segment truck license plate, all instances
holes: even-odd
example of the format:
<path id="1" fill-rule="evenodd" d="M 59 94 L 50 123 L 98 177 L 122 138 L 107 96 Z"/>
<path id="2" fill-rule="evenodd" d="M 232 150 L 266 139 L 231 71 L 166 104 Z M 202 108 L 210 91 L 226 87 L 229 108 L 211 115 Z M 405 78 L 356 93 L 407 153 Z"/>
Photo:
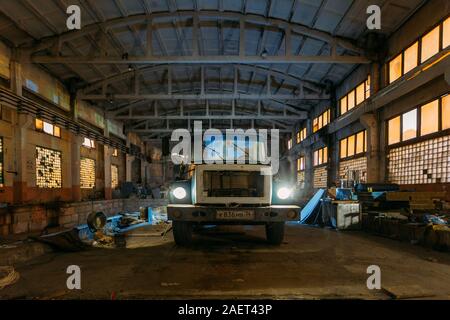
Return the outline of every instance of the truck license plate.
<path id="1" fill-rule="evenodd" d="M 254 215 L 254 211 L 252 210 L 218 210 L 216 216 L 217 219 L 226 219 L 247 220 L 253 220 L 255 216 Z"/>

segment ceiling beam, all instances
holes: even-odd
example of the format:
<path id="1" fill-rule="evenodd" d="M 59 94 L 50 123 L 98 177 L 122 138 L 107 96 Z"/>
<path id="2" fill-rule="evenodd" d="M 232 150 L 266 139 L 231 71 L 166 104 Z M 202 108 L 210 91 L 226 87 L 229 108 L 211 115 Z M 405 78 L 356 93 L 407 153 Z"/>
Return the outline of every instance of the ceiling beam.
<path id="1" fill-rule="evenodd" d="M 85 100 L 143 100 L 141 99 L 150 100 L 210 100 L 214 99 L 233 100 L 241 99 L 242 100 L 320 100 L 329 100 L 329 96 L 324 96 L 316 94 L 297 95 L 293 94 L 261 94 L 239 93 L 205 93 L 195 94 L 173 93 L 139 94 L 133 93 L 131 94 L 80 94 L 78 98 Z"/>
<path id="2" fill-rule="evenodd" d="M 188 114 L 180 115 L 172 114 L 174 115 L 163 115 L 159 114 L 155 116 L 154 114 L 146 115 L 120 115 L 114 116 L 114 120 L 210 120 L 208 119 L 215 120 L 257 120 L 282 120 L 290 122 L 295 122 L 300 120 L 304 120 L 308 117 L 305 111 L 302 115 L 293 115 L 275 114 L 267 115 L 247 114 L 237 114 L 233 115 L 229 114 L 215 115 L 192 115 Z"/>
<path id="3" fill-rule="evenodd" d="M 169 134 L 169 135 L 173 133 L 174 129 L 167 129 L 160 128 L 156 129 L 133 129 L 129 131 L 139 134 L 155 134 L 153 133 L 159 134 L 164 133 Z M 292 130 L 288 129 L 281 129 L 275 128 L 276 129 L 281 133 L 292 133 Z M 221 128 L 214 126 L 215 129 L 223 130 L 230 129 L 234 129 L 229 127 Z M 274 128 L 258 128 L 255 130 L 265 129 L 269 129 L 267 130 L 274 129 Z M 208 128 L 203 128 L 201 132 L 205 132 Z M 251 128 L 241 128 L 245 130 Z M 193 129 L 190 129 L 190 131 L 191 132 L 193 132 Z M 189 130 L 188 128 L 182 128 L 188 130 Z"/>
<path id="4" fill-rule="evenodd" d="M 239 71 L 243 71 L 254 72 L 265 75 L 269 73 L 273 76 L 279 78 L 291 81 L 297 83 L 305 88 L 317 93 L 321 93 L 323 90 L 322 86 L 310 81 L 302 80 L 302 79 L 284 72 L 269 69 L 268 67 L 261 66 L 257 66 L 242 64 L 237 64 L 232 66 Z M 86 94 L 103 87 L 104 86 L 118 81 L 122 81 L 127 80 L 136 76 L 137 71 L 142 75 L 146 73 L 157 72 L 168 68 L 170 65 L 157 65 L 155 66 L 147 66 L 135 69 L 130 71 L 126 71 L 93 83 L 92 83 L 81 90 Z M 208 65 L 211 66 L 217 66 L 215 65 Z"/>
<path id="5" fill-rule="evenodd" d="M 128 56 L 127 60 L 122 57 L 118 56 L 99 57 L 93 56 L 34 56 L 30 58 L 31 63 L 46 64 L 89 64 L 93 63 L 100 64 L 124 64 L 128 65 L 133 64 L 226 64 L 237 64 L 241 63 L 250 64 L 298 64 L 321 63 L 328 64 L 332 63 L 339 64 L 367 64 L 371 62 L 366 57 L 347 55 L 343 56 L 339 55 L 328 55 L 318 56 L 314 55 L 302 56 L 290 56 L 282 55 L 261 57 L 263 56 L 218 55 L 216 56 Z"/>
<path id="6" fill-rule="evenodd" d="M 253 25 L 278 28 L 284 30 L 289 28 L 290 32 L 299 34 L 323 41 L 329 43 L 358 54 L 363 54 L 363 50 L 355 45 L 352 40 L 341 37 L 334 36 L 326 32 L 302 25 L 294 23 L 290 23 L 285 20 L 270 18 L 259 15 L 232 12 L 206 11 L 182 11 L 170 12 L 150 13 L 126 16 L 104 21 L 100 23 L 96 23 L 85 26 L 80 30 L 66 32 L 62 34 L 44 38 L 36 45 L 33 45 L 27 48 L 29 53 L 37 52 L 51 47 L 57 42 L 62 43 L 97 32 L 100 28 L 106 30 L 111 31 L 115 28 L 128 27 L 133 25 L 146 23 L 150 18 L 156 24 L 155 20 L 171 18 L 175 13 L 178 18 L 188 18 L 199 19 L 200 17 L 207 18 L 215 18 L 223 20 L 233 20 L 238 21 L 243 20 L 245 25 Z"/>

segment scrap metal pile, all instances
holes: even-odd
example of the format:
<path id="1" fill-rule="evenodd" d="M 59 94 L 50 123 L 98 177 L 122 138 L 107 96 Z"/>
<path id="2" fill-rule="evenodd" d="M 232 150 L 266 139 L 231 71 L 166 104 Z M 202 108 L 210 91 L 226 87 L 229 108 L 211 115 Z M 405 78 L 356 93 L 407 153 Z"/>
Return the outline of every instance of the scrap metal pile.
<path id="1" fill-rule="evenodd" d="M 107 248 L 124 247 L 126 234 L 135 229 L 143 227 L 161 224 L 167 224 L 167 214 L 164 212 L 153 212 L 152 208 L 142 208 L 140 212 L 124 213 L 109 217 L 101 212 L 93 212 L 88 216 L 86 224 L 80 225 L 72 229 L 45 235 L 42 235 L 34 240 L 46 243 L 56 249 L 64 251 L 77 251 L 86 249 L 88 247 L 100 247 Z"/>

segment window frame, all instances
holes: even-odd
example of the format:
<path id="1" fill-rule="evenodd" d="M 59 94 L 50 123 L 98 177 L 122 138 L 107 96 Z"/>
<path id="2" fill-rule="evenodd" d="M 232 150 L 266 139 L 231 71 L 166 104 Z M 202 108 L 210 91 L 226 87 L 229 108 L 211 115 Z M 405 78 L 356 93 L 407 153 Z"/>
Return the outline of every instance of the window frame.
<path id="1" fill-rule="evenodd" d="M 442 51 L 442 30 L 443 20 L 438 24 L 440 25 L 435 25 L 430 29 L 420 36 L 420 40 L 421 44 L 420 49 L 420 64 L 424 64 L 425 63 L 432 58 Z M 437 29 L 438 38 L 437 41 L 437 52 L 433 53 L 433 54 L 424 60 L 422 62 L 422 50 L 423 48 L 422 39 L 436 30 Z"/>
<path id="2" fill-rule="evenodd" d="M 443 35 L 444 28 L 444 24 L 450 17 L 450 15 L 448 15 L 440 21 L 429 28 L 424 32 L 416 38 L 401 50 L 395 54 L 392 55 L 390 59 L 388 59 L 386 63 L 387 67 L 387 86 L 398 81 L 407 74 L 411 72 L 418 67 L 426 63 L 431 59 L 448 47 L 443 47 L 444 39 L 444 33 Z M 435 28 L 439 28 L 438 32 L 439 36 L 438 42 L 438 51 L 427 59 L 422 62 L 422 38 L 432 32 Z M 405 59 L 405 51 L 412 47 L 417 41 L 417 65 L 413 68 L 405 73 L 404 71 Z M 390 63 L 399 56 L 401 54 L 401 75 L 395 80 L 391 81 L 390 76 Z"/>
<path id="3" fill-rule="evenodd" d="M 306 139 L 306 127 L 303 128 L 298 130 L 296 134 L 296 144 L 300 144 L 302 141 Z"/>
<path id="4" fill-rule="evenodd" d="M 421 48 L 419 40 L 418 39 L 404 49 L 402 52 L 402 73 L 400 77 L 399 78 L 413 70 L 420 65 L 420 52 Z M 414 46 L 416 45 L 417 42 L 416 62 L 416 65 L 412 68 L 409 70 L 405 72 L 405 60 L 406 52 Z"/>
<path id="5" fill-rule="evenodd" d="M 299 156 L 297 159 L 297 172 L 304 171 L 306 170 L 306 157 L 304 156 Z M 303 161 L 303 169 L 299 168 L 299 163 L 300 165 Z"/>
<path id="6" fill-rule="evenodd" d="M 450 16 L 448 16 L 442 21 L 440 33 L 441 33 L 441 42 L 440 40 L 441 51 L 447 48 L 448 47 L 450 47 L 450 42 L 444 47 L 444 28 L 444 24 L 447 23 L 448 25 L 448 30 L 447 30 L 449 34 L 449 39 L 450 37 Z"/>
<path id="7" fill-rule="evenodd" d="M 358 131 L 339 140 L 339 161 L 344 161 L 349 160 L 363 156 L 366 156 L 367 152 L 367 131 L 368 130 L 365 129 Z M 358 153 L 357 151 L 358 141 L 358 134 L 361 134 L 359 133 L 363 133 L 363 151 Z M 354 154 L 350 156 L 348 154 L 349 139 L 350 137 L 354 137 Z M 345 157 L 342 157 L 342 153 L 341 147 L 344 140 L 346 149 L 345 153 Z"/>
<path id="8" fill-rule="evenodd" d="M 396 55 L 391 59 L 389 60 L 388 65 L 388 74 L 387 72 L 388 78 L 388 83 L 391 84 L 400 79 L 401 79 L 404 74 L 404 51 L 402 51 L 402 52 Z M 394 80 L 391 79 L 391 63 L 398 58 L 400 58 L 400 72 L 398 77 Z"/>
<path id="9" fill-rule="evenodd" d="M 392 148 L 398 147 L 419 142 L 437 137 L 446 135 L 450 133 L 450 128 L 446 129 L 443 129 L 443 123 L 442 112 L 443 106 L 442 102 L 443 98 L 450 94 L 450 92 L 448 92 L 432 99 L 430 99 L 418 105 L 399 114 L 397 114 L 385 120 L 386 125 L 385 130 L 386 137 L 385 138 L 385 144 L 387 149 Z M 421 108 L 426 105 L 437 100 L 438 102 L 438 130 L 435 132 L 422 135 L 422 125 L 421 121 L 422 115 Z M 417 108 L 417 133 L 416 138 L 409 139 L 407 140 L 403 140 L 403 114 L 404 114 L 409 112 Z M 388 122 L 397 117 L 400 117 L 400 141 L 395 143 L 389 144 L 389 127 Z"/>
<path id="10" fill-rule="evenodd" d="M 331 108 L 327 108 L 327 109 L 317 116 L 318 117 L 313 118 L 313 133 L 315 133 L 330 124 L 331 120 Z M 317 129 L 315 129 L 315 127 L 317 124 Z M 326 119 L 326 124 L 325 122 Z"/>
<path id="11" fill-rule="evenodd" d="M 419 123 L 418 119 L 419 113 L 421 117 L 421 111 L 420 114 L 418 108 L 414 108 L 409 111 L 405 112 L 401 114 L 400 122 L 401 126 L 400 141 L 407 141 L 412 140 L 418 137 L 419 136 L 421 136 L 421 127 L 418 127 L 418 123 Z M 411 138 L 405 139 L 404 135 L 405 133 L 404 128 L 405 130 L 404 121 L 404 116 L 412 112 L 415 111 L 415 135 L 416 136 Z"/>
<path id="12" fill-rule="evenodd" d="M 359 83 L 340 98 L 338 100 L 338 108 L 339 116 L 341 116 L 346 113 L 355 108 L 356 108 L 365 101 L 371 96 L 370 84 L 371 80 L 370 78 L 370 74 L 368 74 L 364 80 Z M 357 94 L 357 88 L 361 86 L 362 85 L 363 86 L 363 90 L 364 98 L 360 103 L 358 103 Z M 349 108 L 349 97 L 352 93 L 353 97 L 353 101 L 354 103 L 353 107 Z M 342 105 L 342 102 L 345 98 L 345 112 L 341 112 L 343 111 Z"/>
<path id="13" fill-rule="evenodd" d="M 36 117 L 34 122 L 35 126 L 35 131 L 49 135 L 61 139 L 62 135 L 62 131 L 61 127 L 46 121 L 40 118 L 38 118 Z M 46 124 L 51 126 L 52 128 L 52 132 L 54 133 L 50 133 L 44 130 Z M 39 120 L 42 124 L 42 127 L 40 128 L 39 129 L 37 124 Z M 58 136 L 55 132 L 56 129 L 54 128 L 58 128 L 59 132 Z"/>
<path id="14" fill-rule="evenodd" d="M 329 164 L 328 163 L 328 147 L 326 146 L 317 149 L 313 151 L 313 166 L 314 168 Z M 318 160 L 316 165 L 315 161 L 316 153 L 317 153 L 317 156 Z M 325 148 L 326 150 L 326 158 L 325 155 Z"/>
<path id="15" fill-rule="evenodd" d="M 95 140 L 88 137 L 84 137 L 84 142 L 83 140 L 82 146 L 88 149 L 96 149 L 96 145 Z M 91 143 L 88 145 L 84 143 L 88 140 Z"/>
<path id="16" fill-rule="evenodd" d="M 306 156 L 304 155 L 299 155 L 296 162 L 296 185 L 303 189 L 305 188 L 305 182 L 306 178 L 305 174 L 306 170 Z M 303 174 L 303 180 L 302 184 L 300 183 L 299 182 L 299 176 L 302 172 Z M 303 164 L 303 169 L 301 168 L 301 164 Z"/>
<path id="17" fill-rule="evenodd" d="M 420 126 L 418 132 L 421 137 L 431 135 L 440 132 L 442 127 L 442 120 L 441 101 L 441 96 L 437 99 L 435 99 L 428 102 L 417 107 L 417 111 L 420 116 L 420 122 L 419 120 Z M 430 104 L 435 102 L 437 100 L 437 109 L 438 113 L 437 124 L 437 130 L 429 133 L 423 134 L 422 121 L 422 108 Z"/>

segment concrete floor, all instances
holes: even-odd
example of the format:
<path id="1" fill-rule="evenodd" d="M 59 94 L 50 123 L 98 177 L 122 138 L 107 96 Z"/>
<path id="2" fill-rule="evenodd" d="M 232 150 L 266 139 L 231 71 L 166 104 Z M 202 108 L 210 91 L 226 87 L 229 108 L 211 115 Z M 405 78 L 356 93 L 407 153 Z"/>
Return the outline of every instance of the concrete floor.
<path id="1" fill-rule="evenodd" d="M 286 231 L 285 243 L 280 247 L 271 247 L 264 242 L 264 227 L 230 227 L 204 232 L 196 237 L 196 244 L 190 248 L 180 248 L 175 246 L 170 232 L 164 238 L 153 236 L 151 230 L 136 229 L 127 240 L 127 248 L 117 249 L 101 249 L 95 248 L 75 253 L 49 253 L 17 267 L 21 277 L 17 283 L 0 291 L 0 299 L 24 298 L 43 299 L 109 299 L 113 294 L 117 299 L 182 298 L 275 298 L 280 299 L 301 298 L 355 298 L 370 299 L 413 298 L 450 299 L 450 255 L 403 243 L 358 232 L 338 232 L 327 229 L 290 225 Z M 82 290 L 69 291 L 66 287 L 66 267 L 74 264 L 80 266 L 82 271 Z M 370 290 L 366 289 L 367 267 L 372 264 L 379 265 L 381 269 L 382 290 Z"/>

